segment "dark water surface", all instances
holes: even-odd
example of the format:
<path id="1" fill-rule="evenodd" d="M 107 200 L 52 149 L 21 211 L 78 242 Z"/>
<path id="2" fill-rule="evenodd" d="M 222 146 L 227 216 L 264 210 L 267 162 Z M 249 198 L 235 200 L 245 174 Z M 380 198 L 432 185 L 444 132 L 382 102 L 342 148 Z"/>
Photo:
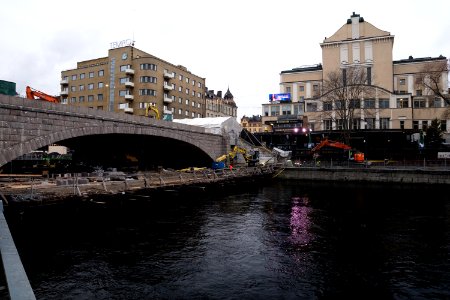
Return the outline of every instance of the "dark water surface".
<path id="1" fill-rule="evenodd" d="M 266 187 L 245 186 L 234 192 L 198 193 L 187 195 L 152 197 L 124 196 L 105 203 L 85 202 L 50 207 L 29 209 L 19 215 L 11 213 L 7 216 L 17 246 L 37 299 L 335 299 L 339 297 L 343 299 L 450 299 L 450 190 L 424 189 L 396 189 L 385 187 L 335 187 L 327 185 L 302 185 L 298 183 L 275 183 Z"/>

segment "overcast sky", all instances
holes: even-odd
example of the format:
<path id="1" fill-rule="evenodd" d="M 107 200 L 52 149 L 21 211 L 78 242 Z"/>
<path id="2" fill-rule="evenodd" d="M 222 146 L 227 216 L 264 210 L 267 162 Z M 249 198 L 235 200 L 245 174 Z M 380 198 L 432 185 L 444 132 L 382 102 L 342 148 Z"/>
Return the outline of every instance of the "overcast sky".
<path id="1" fill-rule="evenodd" d="M 450 56 L 450 0 L 411 1 L 392 0 L 364 1 L 349 1 L 251 0 L 228 0 L 224 1 L 198 0 L 86 1 L 15 0 L 2 2 L 0 13 L 0 80 L 16 81 L 18 94 L 24 95 L 26 85 L 53 95 L 59 95 L 61 71 L 75 68 L 78 61 L 107 56 L 110 43 L 127 39 L 135 39 L 135 47 L 176 65 L 181 64 L 196 75 L 206 78 L 206 86 L 212 90 L 225 92 L 229 86 L 238 107 L 238 117 L 261 114 L 261 104 L 268 102 L 268 93 L 279 93 L 279 73 L 300 66 L 321 63 L 321 49 L 319 44 L 338 30 L 354 12 L 378 28 L 389 32 L 395 36 L 393 54 L 395 60 L 409 57 Z"/>

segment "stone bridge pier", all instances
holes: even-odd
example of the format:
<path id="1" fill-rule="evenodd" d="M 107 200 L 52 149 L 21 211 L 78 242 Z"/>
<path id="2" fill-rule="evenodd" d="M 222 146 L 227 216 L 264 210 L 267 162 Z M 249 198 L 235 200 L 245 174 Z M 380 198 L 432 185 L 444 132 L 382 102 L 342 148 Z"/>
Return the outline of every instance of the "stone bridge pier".
<path id="1" fill-rule="evenodd" d="M 213 160 L 217 157 L 229 151 L 229 136 L 205 132 L 205 128 L 143 117 L 99 110 L 52 103 L 44 101 L 0 95 L 0 167 L 22 155 L 46 146 L 71 138 L 94 135 L 115 134 L 141 135 L 162 137 L 176 140 L 190 144 L 202 151 Z"/>

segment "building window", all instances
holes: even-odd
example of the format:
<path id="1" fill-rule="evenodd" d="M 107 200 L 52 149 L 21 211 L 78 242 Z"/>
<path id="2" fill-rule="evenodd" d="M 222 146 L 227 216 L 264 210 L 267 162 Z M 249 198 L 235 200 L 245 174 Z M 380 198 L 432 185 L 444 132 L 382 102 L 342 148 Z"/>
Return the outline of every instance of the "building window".
<path id="1" fill-rule="evenodd" d="M 401 85 L 405 85 L 406 81 L 404 78 L 400 78 L 402 79 L 399 79 L 399 84 Z"/>
<path id="2" fill-rule="evenodd" d="M 81 73 L 80 75 L 80 79 L 84 79 L 85 77 L 85 73 Z"/>
<path id="3" fill-rule="evenodd" d="M 186 92 L 185 90 L 186 94 L 189 94 L 189 89 L 186 88 Z"/>
<path id="4" fill-rule="evenodd" d="M 428 126 L 428 121 L 424 120 L 423 122 L 422 120 L 422 130 L 425 131 L 427 130 Z"/>
<path id="5" fill-rule="evenodd" d="M 414 130 L 418 130 L 419 128 L 419 122 L 417 121 L 413 121 L 413 128 Z"/>
<path id="6" fill-rule="evenodd" d="M 345 123 L 343 119 L 340 119 L 336 120 L 337 131 L 338 130 L 342 130 L 344 129 L 344 125 Z"/>
<path id="7" fill-rule="evenodd" d="M 287 93 L 291 93 L 291 87 L 285 87 L 286 94 Z"/>
<path id="8" fill-rule="evenodd" d="M 75 103 L 76 101 L 76 97 L 71 97 L 70 101 L 71 103 Z"/>
<path id="9" fill-rule="evenodd" d="M 84 102 L 85 98 L 84 96 L 80 96 L 79 99 L 80 104 L 81 103 Z"/>
<path id="10" fill-rule="evenodd" d="M 365 99 L 364 102 L 364 108 L 369 109 L 371 109 L 375 108 L 375 99 Z"/>
<path id="11" fill-rule="evenodd" d="M 403 130 L 405 129 L 405 121 L 404 120 L 400 120 L 400 129 Z"/>
<path id="12" fill-rule="evenodd" d="M 314 86 L 313 84 L 313 91 L 315 92 L 319 91 L 319 85 L 315 84 Z"/>
<path id="13" fill-rule="evenodd" d="M 332 111 L 332 101 L 327 101 L 323 103 L 323 110 L 326 111 Z"/>
<path id="14" fill-rule="evenodd" d="M 189 100 L 187 99 L 186 98 L 185 103 L 188 107 L 189 105 Z"/>
<path id="15" fill-rule="evenodd" d="M 178 114 L 181 115 L 182 115 L 182 109 L 178 109 Z M 180 74 L 180 76 L 181 76 L 181 75 Z"/>
<path id="16" fill-rule="evenodd" d="M 182 81 L 183 79 L 183 75 L 179 75 L 179 80 Z"/>
<path id="17" fill-rule="evenodd" d="M 302 85 L 300 86 L 299 87 L 299 91 L 302 92 L 304 91 L 304 86 Z"/>
<path id="18" fill-rule="evenodd" d="M 185 79 L 186 83 L 189 83 L 189 78 L 186 77 Z"/>
<path id="19" fill-rule="evenodd" d="M 80 85 L 79 87 L 79 91 L 83 91 L 84 89 L 84 85 Z"/>
<path id="20" fill-rule="evenodd" d="M 423 99 L 414 99 L 413 105 L 414 103 L 414 108 L 425 108 L 426 106 L 425 102 L 426 103 L 425 99 L 421 98 Z"/>
<path id="21" fill-rule="evenodd" d="M 94 76 L 94 72 L 89 72 L 89 78 L 93 78 Z"/>
<path id="22" fill-rule="evenodd" d="M 157 79 L 156 77 L 148 76 L 141 76 L 140 78 L 140 82 L 143 83 L 157 83 Z"/>
<path id="23" fill-rule="evenodd" d="M 361 106 L 360 101 L 359 99 L 351 99 L 349 103 L 349 108 L 353 109 L 358 108 L 362 107 Z"/>
<path id="24" fill-rule="evenodd" d="M 104 86 L 103 82 L 98 82 L 98 88 L 103 88 Z"/>
<path id="25" fill-rule="evenodd" d="M 279 115 L 279 111 L 280 109 L 278 105 L 274 105 L 276 106 L 271 106 L 271 116 L 277 116 Z"/>
<path id="26" fill-rule="evenodd" d="M 380 125 L 380 129 L 389 129 L 389 118 L 381 118 L 379 119 Z"/>
<path id="27" fill-rule="evenodd" d="M 88 95 L 88 102 L 93 102 L 94 100 L 94 95 Z"/>
<path id="28" fill-rule="evenodd" d="M 185 116 L 189 116 L 189 111 L 187 109 L 185 112 Z"/>
<path id="29" fill-rule="evenodd" d="M 104 70 L 99 70 L 98 73 L 98 77 L 100 77 L 104 76 Z"/>
<path id="30" fill-rule="evenodd" d="M 375 129 L 375 120 L 376 122 L 375 118 L 367 118 L 365 119 L 366 123 L 366 129 Z"/>
<path id="31" fill-rule="evenodd" d="M 269 107 L 268 106 L 264 106 L 263 108 L 263 112 L 264 116 L 269 116 Z"/>
<path id="32" fill-rule="evenodd" d="M 416 96 L 422 96 L 422 90 L 418 89 L 417 91 L 416 89 Z"/>
<path id="33" fill-rule="evenodd" d="M 306 108 L 307 110 L 305 111 L 310 112 L 316 112 L 317 110 L 317 103 L 307 103 Z"/>
<path id="34" fill-rule="evenodd" d="M 94 85 L 95 84 L 91 83 L 89 84 L 88 85 L 88 90 L 93 90 L 94 89 Z"/>
<path id="35" fill-rule="evenodd" d="M 324 130 L 332 130 L 332 120 L 328 119 L 324 120 L 323 119 Z"/>
<path id="36" fill-rule="evenodd" d="M 442 102 L 440 98 L 435 98 L 433 99 L 429 99 L 429 107 L 440 108 L 442 107 Z"/>
<path id="37" fill-rule="evenodd" d="M 291 105 L 282 105 L 282 114 L 285 115 L 291 115 Z"/>
<path id="38" fill-rule="evenodd" d="M 139 95 L 143 96 L 145 95 L 152 96 L 156 96 L 157 94 L 155 90 L 149 89 L 140 89 L 139 91 Z"/>
<path id="39" fill-rule="evenodd" d="M 72 80 L 77 80 L 77 75 L 72 75 Z"/>
<path id="40" fill-rule="evenodd" d="M 397 108 L 408 108 L 408 98 L 398 98 L 397 101 Z"/>
<path id="41" fill-rule="evenodd" d="M 143 70 L 150 70 L 157 71 L 157 66 L 154 64 L 144 63 L 146 64 L 140 64 L 140 69 Z"/>
<path id="42" fill-rule="evenodd" d="M 379 108 L 389 108 L 389 99 L 379 99 Z"/>
<path id="43" fill-rule="evenodd" d="M 103 94 L 98 94 L 97 97 L 98 102 L 99 101 L 103 101 Z"/>
<path id="44" fill-rule="evenodd" d="M 371 85 L 372 75 L 371 76 L 372 70 L 371 70 L 372 68 L 371 67 L 367 67 L 367 84 L 370 85 Z"/>
<path id="45" fill-rule="evenodd" d="M 360 129 L 361 121 L 360 119 L 353 119 L 352 122 L 352 129 L 356 130 Z"/>

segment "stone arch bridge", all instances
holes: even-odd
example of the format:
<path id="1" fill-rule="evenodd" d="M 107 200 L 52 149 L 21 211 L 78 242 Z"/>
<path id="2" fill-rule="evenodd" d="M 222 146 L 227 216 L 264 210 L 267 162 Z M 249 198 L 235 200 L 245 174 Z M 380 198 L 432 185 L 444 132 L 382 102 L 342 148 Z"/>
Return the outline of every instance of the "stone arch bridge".
<path id="1" fill-rule="evenodd" d="M 190 144 L 202 151 L 213 160 L 229 150 L 229 135 L 219 135 L 206 132 L 205 128 L 143 117 L 99 110 L 52 103 L 44 101 L 0 95 L 0 167 L 20 156 L 45 146 L 72 138 L 78 137 L 109 134 L 118 134 L 156 136 L 171 139 Z"/>

